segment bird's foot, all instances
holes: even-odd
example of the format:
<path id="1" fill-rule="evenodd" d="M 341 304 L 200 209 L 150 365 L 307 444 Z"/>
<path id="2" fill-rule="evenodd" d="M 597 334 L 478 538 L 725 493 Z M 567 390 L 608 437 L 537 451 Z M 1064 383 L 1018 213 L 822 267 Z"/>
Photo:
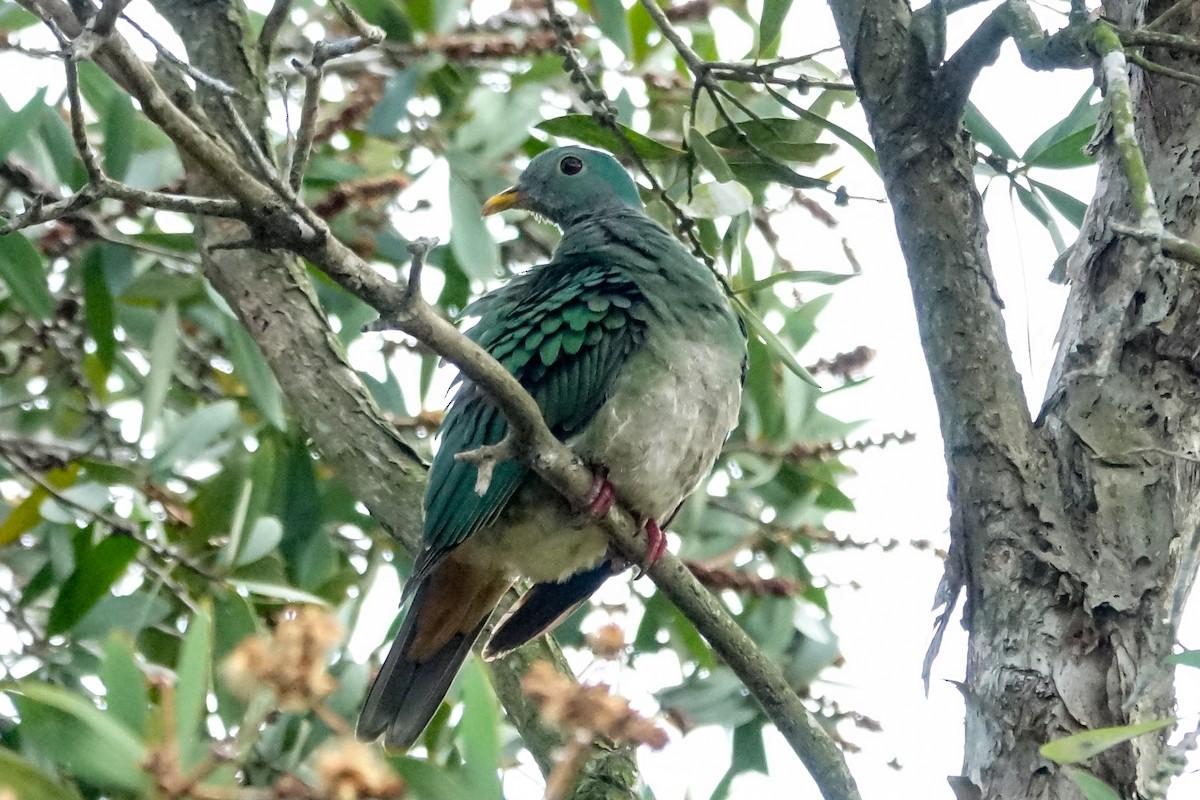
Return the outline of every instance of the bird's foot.
<path id="1" fill-rule="evenodd" d="M 646 573 L 647 569 L 662 558 L 667 548 L 666 536 L 654 518 L 648 518 L 643 526 L 648 540 L 647 549 L 644 560 L 638 567 L 638 572 L 634 579 L 642 577 Z"/>
<path id="2" fill-rule="evenodd" d="M 615 501 L 615 490 L 612 484 L 603 474 L 598 472 L 594 476 L 592 489 L 589 494 L 587 509 L 588 514 L 596 518 L 603 517 L 611 508 Z"/>

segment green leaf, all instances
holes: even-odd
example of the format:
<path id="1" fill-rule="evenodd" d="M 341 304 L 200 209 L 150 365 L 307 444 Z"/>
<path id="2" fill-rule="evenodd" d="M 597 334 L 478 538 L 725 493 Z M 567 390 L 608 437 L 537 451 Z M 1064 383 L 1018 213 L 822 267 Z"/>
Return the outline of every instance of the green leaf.
<path id="1" fill-rule="evenodd" d="M 489 232 L 481 215 L 482 202 L 466 179 L 452 172 L 449 183 L 449 199 L 452 224 L 450 246 L 458 262 L 471 277 L 477 280 L 490 280 L 496 278 L 500 263 L 499 248 Z"/>
<path id="2" fill-rule="evenodd" d="M 80 796 L 74 789 L 61 784 L 10 750 L 0 747 L 0 797 L 9 796 L 16 800 L 80 800 Z"/>
<path id="3" fill-rule="evenodd" d="M 1174 725 L 1176 721 L 1174 718 L 1163 718 L 1142 723 L 1089 730 L 1047 743 L 1041 747 L 1039 752 L 1043 757 L 1060 764 L 1077 764 L 1107 749 L 1136 737 Z"/>
<path id="4" fill-rule="evenodd" d="M 1121 800 L 1120 794 L 1107 784 L 1084 770 L 1069 767 L 1066 771 L 1079 788 L 1087 800 Z"/>
<path id="5" fill-rule="evenodd" d="M 1078 229 L 1082 227 L 1084 217 L 1088 206 L 1082 201 L 1052 186 L 1030 179 L 1030 184 L 1043 194 L 1050 203 L 1058 212 Z"/>
<path id="6" fill-rule="evenodd" d="M 37 16 L 15 4 L 5 4 L 0 10 L 0 31 L 9 32 L 20 30 L 37 24 L 39 20 Z"/>
<path id="7" fill-rule="evenodd" d="M 413 792 L 418 800 L 463 800 L 463 798 L 472 798 L 474 794 L 471 787 L 457 775 L 428 760 L 394 756 L 388 761 L 403 779 L 409 790 Z"/>
<path id="8" fill-rule="evenodd" d="M 228 355 L 236 373 L 241 379 L 251 399 L 266 421 L 281 432 L 286 428 L 281 392 L 277 383 L 257 344 L 235 319 L 229 319 L 226 337 L 229 346 Z"/>
<path id="9" fill-rule="evenodd" d="M 112 534 L 104 538 L 81 559 L 60 590 L 50 612 L 46 627 L 47 634 L 52 635 L 63 633 L 84 617 L 123 573 L 138 552 L 139 544 L 129 536 Z"/>
<path id="10" fill-rule="evenodd" d="M 1200 650 L 1192 650 L 1170 655 L 1166 659 L 1166 663 L 1171 664 L 1192 667 L 1200 669 Z"/>
<path id="11" fill-rule="evenodd" d="M 145 383 L 142 401 L 142 417 L 140 425 L 139 439 L 144 437 L 158 419 L 164 405 L 167 393 L 170 386 L 179 348 L 178 310 L 175 302 L 170 302 L 165 305 L 155 324 L 149 354 L 149 373 Z"/>
<path id="12" fill-rule="evenodd" d="M 1057 252 L 1061 253 L 1066 249 L 1066 244 L 1056 222 L 1045 205 L 1041 198 L 1028 189 L 1013 181 L 1011 185 L 1021 203 L 1031 215 L 1035 217 L 1046 229 L 1056 248 Z"/>
<path id="13" fill-rule="evenodd" d="M 809 122 L 829 132 L 854 149 L 877 174 L 881 174 L 876 153 L 868 143 L 847 130 L 820 115 L 799 107 L 795 107 L 791 109 L 801 119 Z"/>
<path id="14" fill-rule="evenodd" d="M 748 120 L 713 130 L 707 137 L 716 146 L 737 151 L 743 155 L 752 152 L 741 135 L 760 149 L 785 161 L 801 163 L 814 163 L 834 150 L 834 145 L 814 142 L 814 133 L 820 130 L 810 122 L 788 118 L 769 118 L 758 120 Z"/>
<path id="15" fill-rule="evenodd" d="M 105 366 L 111 369 L 114 361 L 116 350 L 114 302 L 104 275 L 102 246 L 90 248 L 84 258 L 82 273 L 84 287 L 84 303 L 85 317 L 89 331 L 96 345 L 98 357 Z"/>
<path id="16" fill-rule="evenodd" d="M 136 734 L 144 733 L 150 702 L 146 678 L 137 663 L 133 641 L 126 635 L 116 633 L 105 642 L 100 671 L 100 677 L 105 686 L 105 702 L 108 712 Z"/>
<path id="17" fill-rule="evenodd" d="M 627 16 L 621 0 L 590 0 L 593 15 L 601 32 L 622 50 L 627 57 L 633 57 L 633 44 Z"/>
<path id="18" fill-rule="evenodd" d="M 991 152 L 1013 162 L 1020 160 L 1015 151 L 1007 142 L 997 129 L 987 120 L 973 103 L 968 101 L 964 112 L 963 125 L 976 141 L 988 147 Z"/>
<path id="19" fill-rule="evenodd" d="M 627 152 L 627 148 L 621 136 L 608 127 L 602 126 L 589 115 L 582 114 L 566 115 L 543 121 L 535 127 L 549 134 L 573 139 L 581 143 L 603 149 L 619 156 L 624 156 Z M 640 157 L 647 160 L 660 160 L 681 157 L 683 152 L 638 133 L 623 125 L 618 124 L 621 133 Z"/>
<path id="20" fill-rule="evenodd" d="M 693 188 L 691 200 L 680 205 L 691 216 L 703 219 L 712 219 L 720 217 L 734 217 L 747 211 L 753 206 L 753 198 L 748 189 L 739 183 L 731 182 L 710 182 L 701 184 Z"/>
<path id="21" fill-rule="evenodd" d="M 823 271 L 802 271 L 798 270 L 779 272 L 745 286 L 736 287 L 734 291 L 738 294 L 752 294 L 765 288 L 784 282 L 808 282 L 826 285 L 837 285 L 858 275 L 851 273 L 835 273 Z"/>
<path id="22" fill-rule="evenodd" d="M 146 467 L 152 474 L 160 475 L 173 468 L 175 464 L 191 460 L 202 454 L 210 446 L 238 420 L 238 408 L 235 400 L 222 400 L 206 406 L 202 406 L 173 424 L 163 438 L 154 457 Z"/>
<path id="23" fill-rule="evenodd" d="M 42 320 L 50 319 L 54 311 L 54 299 L 47 286 L 46 271 L 42 258 L 29 240 L 20 231 L 0 236 L 0 276 L 7 285 L 15 301 L 34 316 Z"/>
<path id="24" fill-rule="evenodd" d="M 796 359 L 794 355 L 788 347 L 744 301 L 735 295 L 730 298 L 737 312 L 746 324 L 748 329 L 758 337 L 771 353 L 777 359 L 799 378 L 815 387 L 820 388 L 820 386 L 811 375 Z"/>
<path id="25" fill-rule="evenodd" d="M 758 182 L 775 182 L 801 189 L 826 189 L 831 185 L 828 180 L 813 178 L 801 175 L 783 164 L 761 160 L 756 157 L 750 161 L 728 161 L 730 168 L 739 182 L 752 184 Z"/>
<path id="26" fill-rule="evenodd" d="M 100 711 L 92 702 L 61 687 L 33 681 L 21 681 L 0 686 L 13 700 L 21 716 L 23 740 L 68 773 L 87 783 L 129 791 L 141 791 L 149 787 L 148 776 L 142 768 L 146 753 L 143 743 L 114 716 Z"/>
<path id="27" fill-rule="evenodd" d="M 79 640 L 101 638 L 114 631 L 123 631 L 131 636 L 137 636 L 145 629 L 156 625 L 165 620 L 172 610 L 172 605 L 155 591 L 139 591 L 126 595 L 106 595 L 71 629 L 72 636 Z"/>
<path id="28" fill-rule="evenodd" d="M 9 511 L 8 515 L 0 525 L 0 546 L 13 542 L 22 534 L 30 529 L 42 519 L 40 510 L 42 502 L 50 496 L 50 492 L 39 485 L 34 487 L 29 495 Z M 77 479 L 79 471 L 78 465 L 74 464 L 54 470 L 46 474 L 46 482 L 57 489 L 64 489 L 74 484 Z"/>
<path id="29" fill-rule="evenodd" d="M 31 133 L 40 125 L 42 116 L 46 109 L 44 99 L 48 88 L 43 87 L 18 111 L 9 115 L 0 122 L 0 160 L 4 159 L 16 146 L 23 142 L 34 138 Z"/>
<path id="30" fill-rule="evenodd" d="M 1082 148 L 1091 137 L 1099 116 L 1100 103 L 1092 104 L 1091 100 L 1095 91 L 1095 87 L 1089 86 L 1075 105 L 1063 119 L 1045 131 L 1032 142 L 1020 159 L 1027 165 L 1047 166 L 1046 159 L 1051 151 L 1063 149 L 1065 143 L 1070 141 L 1068 149 L 1073 150 L 1077 156 L 1082 157 Z M 1085 158 L 1084 163 L 1089 163 L 1091 158 Z"/>
<path id="31" fill-rule="evenodd" d="M 277 548 L 283 536 L 283 526 L 277 518 L 269 516 L 258 517 L 254 523 L 235 561 L 235 566 L 243 566 L 254 562 L 266 556 Z"/>
<path id="32" fill-rule="evenodd" d="M 792 6 L 793 0 L 764 0 L 759 26 L 758 53 L 762 55 L 775 52 L 777 41 L 780 35 L 783 24 Z"/>
<path id="33" fill-rule="evenodd" d="M 188 625 L 176 667 L 175 704 L 175 717 L 181 762 L 186 767 L 199 761 L 207 745 L 206 737 L 202 736 L 203 721 L 206 713 L 206 700 L 208 695 L 212 663 L 212 624 L 209 612 L 202 609 L 194 613 Z"/>
<path id="34" fill-rule="evenodd" d="M 134 148 L 134 138 L 135 112 L 131 97 L 123 92 L 116 92 L 112 96 L 103 118 L 104 130 L 104 171 L 115 180 L 121 181 L 125 178 L 132 160 Z"/>
<path id="35" fill-rule="evenodd" d="M 475 658 L 470 658 L 461 675 L 464 710 L 462 720 L 457 729 L 463 748 L 464 771 L 467 782 L 472 788 L 472 796 L 487 800 L 502 800 L 503 795 L 499 778 L 500 756 L 501 752 L 499 736 L 499 713 L 494 695 L 481 662 Z"/>
<path id="36" fill-rule="evenodd" d="M 229 583 L 234 587 L 245 591 L 249 593 L 289 603 L 297 603 L 314 604 L 324 607 L 328 605 L 327 601 L 311 593 L 289 586 L 251 580 L 235 579 L 230 579 Z"/>
<path id="37" fill-rule="evenodd" d="M 1086 147 L 1093 136 L 1094 128 L 1089 127 L 1061 139 L 1040 153 L 1035 160 L 1026 162 L 1028 166 L 1046 169 L 1070 169 L 1089 166 L 1095 163 L 1095 158 L 1086 152 Z"/>
<path id="38" fill-rule="evenodd" d="M 687 135 L 688 144 L 699 163 L 708 170 L 717 181 L 723 183 L 733 180 L 734 176 L 724 158 L 703 134 L 693 127 L 689 127 Z"/>

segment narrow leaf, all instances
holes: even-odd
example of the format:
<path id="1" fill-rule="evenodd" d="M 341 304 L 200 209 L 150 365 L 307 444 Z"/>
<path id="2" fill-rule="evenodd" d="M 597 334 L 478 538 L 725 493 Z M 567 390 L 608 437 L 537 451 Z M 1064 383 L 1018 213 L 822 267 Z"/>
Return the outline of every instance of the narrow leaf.
<path id="1" fill-rule="evenodd" d="M 458 735 L 463 747 L 465 777 L 473 790 L 472 797 L 477 797 L 481 800 L 503 800 L 499 775 L 500 759 L 499 714 L 495 698 L 480 660 L 472 658 L 462 672 L 464 709 L 462 721 L 458 727 Z"/>
<path id="2" fill-rule="evenodd" d="M 820 386 L 811 375 L 797 360 L 788 347 L 744 301 L 735 295 L 730 298 L 736 310 L 747 326 L 749 330 L 757 336 L 774 356 L 799 378 L 815 387 L 820 388 Z"/>
<path id="3" fill-rule="evenodd" d="M 753 198 L 749 191 L 739 183 L 730 181 L 726 183 L 708 182 L 694 187 L 691 200 L 680 205 L 689 215 L 703 219 L 712 219 L 720 217 L 734 217 L 747 211 L 753 206 Z"/>
<path id="4" fill-rule="evenodd" d="M 8 116 L 0 122 L 0 160 L 3 160 L 19 143 L 33 138 L 31 134 L 40 124 L 41 118 L 46 109 L 44 101 L 47 90 L 44 86 L 18 111 Z"/>
<path id="5" fill-rule="evenodd" d="M 80 796 L 74 789 L 61 784 L 10 750 L 0 747 L 0 797 L 10 797 L 14 800 L 79 800 Z"/>
<path id="6" fill-rule="evenodd" d="M 717 181 L 724 183 L 733 180 L 733 174 L 723 157 L 706 137 L 693 127 L 689 127 L 687 135 L 688 144 L 699 163 L 709 171 Z"/>
<path id="7" fill-rule="evenodd" d="M 123 92 L 117 92 L 112 96 L 104 116 L 104 167 L 107 174 L 116 180 L 123 180 L 126 176 L 133 156 L 134 140 L 133 132 L 135 121 L 135 112 L 131 98 Z"/>
<path id="8" fill-rule="evenodd" d="M 145 384 L 139 438 L 144 437 L 157 420 L 163 408 L 175 365 L 179 347 L 178 310 L 174 302 L 170 302 L 163 309 L 155 325 L 149 355 L 149 373 Z"/>
<path id="9" fill-rule="evenodd" d="M 22 718 L 22 738 L 68 773 L 91 784 L 138 792 L 150 783 L 142 766 L 146 756 L 145 747 L 139 739 L 114 716 L 101 711 L 90 701 L 58 686 L 32 681 L 21 681 L 0 687 L 12 697 Z"/>
<path id="10" fill-rule="evenodd" d="M 314 594 L 288 586 L 250 580 L 232 579 L 228 582 L 233 586 L 252 594 L 292 603 L 301 603 L 318 605 L 324 607 L 328 605 L 326 600 Z"/>
<path id="11" fill-rule="evenodd" d="M 759 26 L 758 49 L 759 54 L 764 54 L 764 51 L 774 52 L 774 47 L 780 35 L 783 24 L 792 6 L 793 0 L 764 0 Z"/>
<path id="12" fill-rule="evenodd" d="M 591 0 L 592 11 L 601 32 L 622 50 L 627 57 L 633 57 L 633 44 L 627 16 L 621 0 Z"/>
<path id="13" fill-rule="evenodd" d="M 106 537 L 89 552 L 63 584 L 51 609 L 46 627 L 47 633 L 51 635 L 63 633 L 84 617 L 124 572 L 126 568 L 136 555 L 139 547 L 138 543 L 130 537 L 114 534 Z"/>
<path id="14" fill-rule="evenodd" d="M 109 712 L 132 731 L 139 734 L 143 733 L 150 703 L 146 677 L 136 663 L 133 641 L 127 635 L 117 634 L 109 637 L 105 644 L 99 675 L 105 686 L 105 704 Z"/>
<path id="15" fill-rule="evenodd" d="M 96 345 L 98 357 L 106 367 L 111 368 L 114 361 L 116 350 L 114 301 L 104 276 L 101 246 L 90 248 L 83 261 L 84 305 L 85 317 L 89 331 Z"/>
<path id="16" fill-rule="evenodd" d="M 40 320 L 50 320 L 54 310 L 54 299 L 47 286 L 46 271 L 42 258 L 30 241 L 20 231 L 0 236 L 0 275 L 16 302 Z"/>
<path id="17" fill-rule="evenodd" d="M 855 274 L 837 273 L 822 271 L 802 271 L 797 270 L 776 273 L 765 278 L 735 289 L 736 294 L 751 294 L 760 290 L 779 283 L 788 282 L 808 282 L 826 285 L 837 285 L 856 276 Z"/>
<path id="18" fill-rule="evenodd" d="M 228 355 L 236 373 L 241 379 L 254 405 L 268 422 L 279 431 L 285 430 L 286 426 L 281 391 L 257 344 L 235 319 L 229 319 L 226 338 L 229 346 Z"/>
<path id="19" fill-rule="evenodd" d="M 626 145 L 618 134 L 610 128 L 602 126 L 589 115 L 580 114 L 562 116 L 544 121 L 535 127 L 551 135 L 570 138 L 584 144 L 600 148 L 620 156 L 624 155 L 627 151 Z M 659 160 L 679 157 L 683 155 L 682 151 L 666 146 L 623 125 L 618 124 L 621 133 L 641 158 L 649 160 Z"/>
<path id="20" fill-rule="evenodd" d="M 1100 104 L 1091 104 L 1095 91 L 1095 87 L 1089 86 L 1065 117 L 1045 131 L 1030 144 L 1021 158 L 1027 164 L 1040 164 L 1046 152 L 1060 146 L 1066 140 L 1083 132 L 1088 133 L 1082 142 L 1086 143 L 1099 117 Z"/>
<path id="21" fill-rule="evenodd" d="M 201 736 L 209 688 L 212 660 L 212 624 L 209 612 L 199 609 L 192 617 L 189 623 L 176 667 L 175 706 L 175 716 L 180 757 L 185 767 L 199 760 L 206 743 Z"/>
<path id="22" fill-rule="evenodd" d="M 1102 780 L 1083 770 L 1076 768 L 1068 768 L 1067 772 L 1079 788 L 1087 800 L 1121 800 L 1120 794 Z"/>
<path id="23" fill-rule="evenodd" d="M 1059 764 L 1077 764 L 1107 749 L 1141 735 L 1174 725 L 1176 721 L 1174 718 L 1163 718 L 1142 723 L 1089 730 L 1047 743 L 1041 747 L 1039 752 L 1042 756 Z"/>
<path id="24" fill-rule="evenodd" d="M 470 276 L 477 280 L 493 279 L 496 275 L 500 265 L 499 248 L 489 232 L 480 214 L 482 203 L 469 182 L 461 176 L 452 173 L 449 182 L 449 198 L 452 224 L 450 246 L 456 258 Z"/>
<path id="25" fill-rule="evenodd" d="M 1031 179 L 1030 184 L 1043 194 L 1050 203 L 1058 212 L 1078 229 L 1082 227 L 1084 217 L 1088 206 L 1083 202 L 1065 192 L 1054 187 Z"/>
<path id="26" fill-rule="evenodd" d="M 151 474 L 160 474 L 174 467 L 177 463 L 192 460 L 201 454 L 238 420 L 238 404 L 232 400 L 222 400 L 210 405 L 202 406 L 176 422 L 162 440 L 154 457 L 147 466 Z"/>
<path id="27" fill-rule="evenodd" d="M 964 126 L 976 141 L 988 147 L 991 152 L 1011 161 L 1019 160 L 1015 151 L 999 132 L 982 114 L 974 104 L 968 101 L 964 114 L 963 121 Z"/>
<path id="28" fill-rule="evenodd" d="M 50 496 L 50 492 L 40 485 L 34 487 L 29 495 L 10 511 L 8 515 L 0 525 L 0 546 L 13 542 L 22 534 L 34 526 L 42 519 L 40 509 L 44 500 Z M 66 467 L 53 470 L 46 475 L 46 482 L 58 489 L 63 489 L 75 484 L 79 470 L 78 465 L 73 464 Z"/>

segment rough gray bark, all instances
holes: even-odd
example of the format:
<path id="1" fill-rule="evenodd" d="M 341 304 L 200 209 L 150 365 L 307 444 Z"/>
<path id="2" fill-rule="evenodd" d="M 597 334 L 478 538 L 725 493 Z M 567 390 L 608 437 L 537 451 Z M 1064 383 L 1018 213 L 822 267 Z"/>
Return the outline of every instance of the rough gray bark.
<path id="1" fill-rule="evenodd" d="M 1031 421 L 1008 348 L 985 244 L 986 229 L 972 173 L 973 152 L 958 118 L 963 76 L 954 68 L 933 69 L 913 30 L 908 5 L 900 0 L 832 0 L 834 14 L 874 139 L 909 273 L 940 416 L 950 477 L 952 545 L 943 600 L 965 590 L 964 624 L 969 632 L 966 684 L 966 738 L 963 775 L 952 779 L 960 798 L 1081 798 L 1068 774 L 1037 752 L 1045 742 L 1087 729 L 1157 719 L 1173 712 L 1172 669 L 1162 662 L 1172 649 L 1177 614 L 1194 578 L 1200 508 L 1200 421 L 1197 417 L 1200 290 L 1195 266 L 1171 260 L 1110 230 L 1109 222 L 1134 222 L 1125 177 L 1109 136 L 1103 140 L 1097 196 L 1069 263 L 1073 288 L 1066 315 L 1060 360 L 1042 417 Z M 1196 234 L 1196 179 L 1200 149 L 1197 88 L 1139 72 L 1133 75 L 1138 132 L 1168 230 L 1189 240 Z M 1111 749 L 1087 764 L 1124 797 L 1147 797 L 1163 764 L 1165 735 L 1157 733 Z M 1145 21 L 1145 0 L 1109 3 L 1105 14 L 1129 25 Z M 980 68 L 992 58 L 1001 38 L 981 36 L 975 52 L 949 62 Z M 1169 30 L 1195 30 L 1198 18 L 1184 15 Z M 1154 59 L 1177 67 L 1185 66 L 1173 53 L 1157 52 Z M 1149 10 L 1150 20 L 1170 3 Z"/>

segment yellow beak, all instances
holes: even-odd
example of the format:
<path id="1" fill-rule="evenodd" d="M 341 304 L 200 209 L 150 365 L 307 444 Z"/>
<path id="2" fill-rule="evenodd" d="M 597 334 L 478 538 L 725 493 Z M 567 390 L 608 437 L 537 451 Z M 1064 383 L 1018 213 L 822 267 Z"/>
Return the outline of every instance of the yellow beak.
<path id="1" fill-rule="evenodd" d="M 525 199 L 514 186 L 489 198 L 482 207 L 481 216 L 487 216 L 516 207 Z"/>

